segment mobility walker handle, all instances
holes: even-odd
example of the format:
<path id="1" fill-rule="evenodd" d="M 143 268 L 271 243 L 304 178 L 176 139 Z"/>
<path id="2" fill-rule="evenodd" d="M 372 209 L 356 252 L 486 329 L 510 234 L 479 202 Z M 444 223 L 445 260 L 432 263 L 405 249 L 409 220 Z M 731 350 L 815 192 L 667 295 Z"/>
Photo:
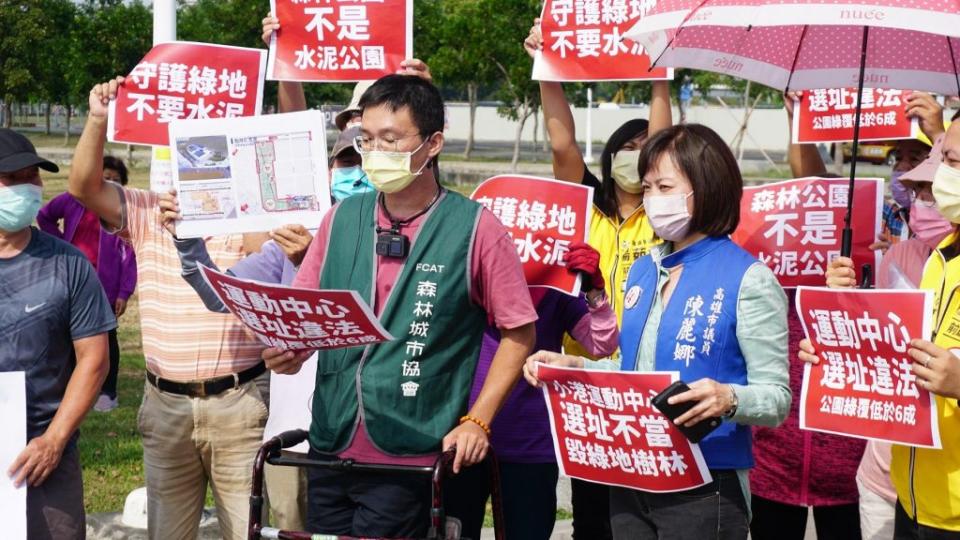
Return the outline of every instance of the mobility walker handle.
<path id="1" fill-rule="evenodd" d="M 330 468 L 337 470 L 352 470 L 384 473 L 429 474 L 431 478 L 431 499 L 429 539 L 442 539 L 445 535 L 445 516 L 443 508 L 443 484 L 445 479 L 452 475 L 452 467 L 457 449 L 453 447 L 442 453 L 433 466 L 411 466 L 357 463 L 352 460 L 321 460 L 306 458 L 281 456 L 281 450 L 300 444 L 308 438 L 308 432 L 304 430 L 292 430 L 280 434 L 270 439 L 263 444 L 255 457 L 250 500 L 250 517 L 248 531 L 248 540 L 260 540 L 261 532 L 266 533 L 262 524 L 264 506 L 263 487 L 263 473 L 265 464 Z M 491 498 L 496 540 L 504 540 L 502 504 L 500 489 L 499 466 L 491 448 L 485 461 L 491 472 Z M 307 539 L 316 537 L 308 533 L 270 530 L 274 538 Z"/>

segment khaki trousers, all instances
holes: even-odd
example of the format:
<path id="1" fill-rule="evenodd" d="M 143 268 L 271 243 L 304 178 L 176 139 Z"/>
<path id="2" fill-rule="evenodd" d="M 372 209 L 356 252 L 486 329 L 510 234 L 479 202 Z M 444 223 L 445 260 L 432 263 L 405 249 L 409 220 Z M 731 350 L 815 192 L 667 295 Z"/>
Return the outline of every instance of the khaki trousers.
<path id="1" fill-rule="evenodd" d="M 265 468 L 265 485 L 271 516 L 270 525 L 284 530 L 301 531 L 306 530 L 307 494 L 307 479 L 306 468 L 300 467 L 274 466 L 267 464 Z M 306 458 L 305 454 L 289 453 L 285 451 L 283 454 Z"/>
<path id="2" fill-rule="evenodd" d="M 143 441 L 148 503 L 148 535 L 151 540 L 191 540 L 196 538 L 208 483 L 212 489 L 223 539 L 240 540 L 247 538 L 252 467 L 262 436 L 268 413 L 266 401 L 269 377 L 265 374 L 255 380 L 214 396 L 195 398 L 161 391 L 146 382 L 143 402 L 139 411 L 138 424 Z"/>

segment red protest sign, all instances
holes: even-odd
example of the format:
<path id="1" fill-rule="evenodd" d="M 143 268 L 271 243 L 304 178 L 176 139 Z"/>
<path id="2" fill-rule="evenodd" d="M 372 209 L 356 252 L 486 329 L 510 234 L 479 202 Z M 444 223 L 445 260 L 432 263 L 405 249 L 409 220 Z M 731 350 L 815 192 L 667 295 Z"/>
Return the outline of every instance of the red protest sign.
<path id="1" fill-rule="evenodd" d="M 931 393 L 919 388 L 911 367 L 913 363 L 907 352 L 912 338 L 928 338 L 932 330 L 932 291 L 842 290 L 800 287 L 797 292 L 796 304 L 807 338 L 812 341 L 820 359 L 819 365 L 805 365 L 800 411 L 800 428 L 917 446 L 941 448 L 934 397 Z"/>
<path id="2" fill-rule="evenodd" d="M 650 69 L 651 60 L 638 43 L 624 40 L 623 33 L 638 22 L 649 9 L 648 2 L 629 2 L 613 0 L 595 0 L 591 2 L 576 0 L 546 0 L 541 15 L 541 29 L 544 45 L 535 59 L 532 79 L 537 80 L 564 81 L 647 80 L 673 79 L 673 68 L 660 68 Z"/>
<path id="3" fill-rule="evenodd" d="M 593 189 L 587 186 L 536 177 L 503 175 L 490 178 L 477 187 L 471 198 L 493 212 L 510 233 L 517 247 L 528 285 L 550 287 L 572 295 L 579 295 L 580 283 L 579 275 L 567 271 L 564 260 L 571 243 L 587 242 Z"/>
<path id="4" fill-rule="evenodd" d="M 156 45 L 135 67 L 119 90 L 116 99 L 110 103 L 108 122 L 109 141 L 150 145 L 169 145 L 168 124 L 177 119 L 226 118 L 259 115 L 262 103 L 265 50 L 189 42 L 170 42 Z"/>
<path id="5" fill-rule="evenodd" d="M 538 377 L 543 383 L 557 458 L 562 474 L 587 481 L 653 492 L 668 492 L 688 490 L 709 483 L 712 479 L 698 446 L 689 442 L 666 417 L 649 404 L 652 398 L 676 380 L 677 372 L 608 372 L 554 367 L 538 364 Z"/>
<path id="6" fill-rule="evenodd" d="M 382 326 L 369 307 L 356 292 L 340 290 L 304 290 L 241 279 L 200 266 L 203 276 L 225 306 L 266 345 L 287 350 L 310 350 L 343 348 L 374 344 L 395 339 Z"/>
<path id="7" fill-rule="evenodd" d="M 853 141 L 857 88 L 840 88 L 835 89 L 818 89 L 805 91 L 801 100 L 794 100 L 793 144 Z M 863 93 L 860 132 L 860 141 L 869 141 L 914 138 L 919 134 L 918 122 L 907 117 L 904 90 L 892 89 L 876 89 L 864 88 Z"/>
<path id="8" fill-rule="evenodd" d="M 731 239 L 769 266 L 777 276 L 782 287 L 813 286 L 823 285 L 828 262 L 840 254 L 844 216 L 846 212 L 849 181 L 845 179 L 804 178 L 743 188 L 740 224 Z M 882 179 L 856 179 L 852 227 L 854 231 L 852 257 L 857 266 L 870 263 L 876 269 L 879 263 L 879 252 L 869 249 L 880 229 L 882 213 Z"/>
<path id="9" fill-rule="evenodd" d="M 374 80 L 397 71 L 402 61 L 413 56 L 413 0 L 271 0 L 271 7 L 282 27 L 274 34 L 269 48 L 268 75 L 271 80 L 334 82 Z"/>

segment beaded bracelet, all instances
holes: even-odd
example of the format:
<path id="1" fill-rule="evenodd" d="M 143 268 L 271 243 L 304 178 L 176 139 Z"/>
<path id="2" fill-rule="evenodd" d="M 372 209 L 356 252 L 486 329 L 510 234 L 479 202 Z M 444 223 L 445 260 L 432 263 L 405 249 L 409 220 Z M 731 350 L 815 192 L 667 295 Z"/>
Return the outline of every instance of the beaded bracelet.
<path id="1" fill-rule="evenodd" d="M 460 417 L 459 422 L 461 425 L 467 422 L 472 422 L 480 427 L 489 437 L 491 434 L 491 430 L 487 424 L 481 420 L 475 417 L 468 415 Z"/>

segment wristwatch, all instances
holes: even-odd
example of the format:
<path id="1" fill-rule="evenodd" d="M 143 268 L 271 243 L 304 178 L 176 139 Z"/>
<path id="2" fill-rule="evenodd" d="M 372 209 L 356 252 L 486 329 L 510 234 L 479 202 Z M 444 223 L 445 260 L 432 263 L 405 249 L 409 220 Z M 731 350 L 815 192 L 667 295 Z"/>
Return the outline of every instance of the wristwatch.
<path id="1" fill-rule="evenodd" d="M 729 419 L 733 417 L 737 411 L 738 406 L 739 402 L 737 394 L 735 389 L 733 385 L 728 385 L 729 389 L 730 389 L 731 405 L 729 409 L 723 413 L 722 418 Z"/>

